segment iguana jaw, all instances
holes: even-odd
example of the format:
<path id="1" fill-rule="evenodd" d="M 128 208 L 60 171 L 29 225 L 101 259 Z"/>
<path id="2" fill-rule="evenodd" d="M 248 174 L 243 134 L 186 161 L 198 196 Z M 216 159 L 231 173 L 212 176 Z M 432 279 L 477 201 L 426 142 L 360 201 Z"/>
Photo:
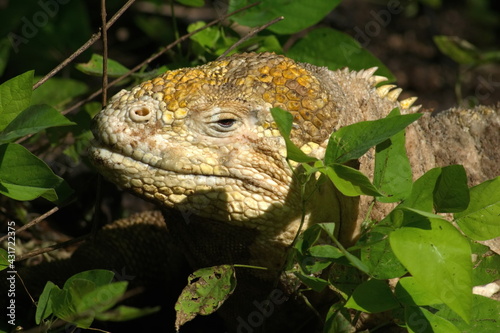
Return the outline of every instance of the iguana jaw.
<path id="1" fill-rule="evenodd" d="M 155 202 L 161 207 L 169 207 L 184 211 L 190 211 L 201 216 L 213 218 L 220 221 L 226 221 L 240 225 L 248 220 L 264 222 L 270 217 L 259 219 L 260 215 L 266 214 L 276 209 L 281 211 L 284 209 L 277 197 L 276 191 L 277 183 L 268 182 L 267 185 L 244 177 L 240 178 L 229 175 L 206 174 L 200 173 L 201 169 L 197 168 L 196 172 L 181 170 L 181 172 L 156 167 L 102 146 L 94 145 L 89 151 L 89 155 L 98 171 L 113 183 L 118 184 L 124 189 L 132 192 L 145 199 Z M 247 198 L 241 193 L 248 194 Z"/>

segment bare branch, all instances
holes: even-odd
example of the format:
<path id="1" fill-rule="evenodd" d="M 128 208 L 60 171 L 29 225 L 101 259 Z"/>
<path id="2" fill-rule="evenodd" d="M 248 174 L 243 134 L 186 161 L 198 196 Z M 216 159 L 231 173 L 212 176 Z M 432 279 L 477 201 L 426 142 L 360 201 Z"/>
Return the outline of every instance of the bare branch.
<path id="1" fill-rule="evenodd" d="M 16 234 L 29 228 L 37 224 L 49 216 L 53 214 L 59 210 L 59 207 L 56 206 L 47 212 L 29 222 L 16 230 Z M 7 238 L 7 235 L 4 236 L 0 238 L 0 242 L 1 242 Z"/>
<path id="2" fill-rule="evenodd" d="M 90 237 L 90 234 L 87 234 L 82 236 L 63 242 L 59 243 L 39 249 L 31 251 L 20 256 L 16 257 L 16 262 L 19 262 L 35 256 L 49 252 L 81 242 Z"/>
<path id="3" fill-rule="evenodd" d="M 107 103 L 107 94 L 108 78 L 107 74 L 108 56 L 108 47 L 107 28 L 108 30 L 106 19 L 106 0 L 101 0 L 101 16 L 102 26 L 101 30 L 103 47 L 103 61 L 102 90 L 103 91 L 102 96 L 102 107 L 105 107 Z"/>

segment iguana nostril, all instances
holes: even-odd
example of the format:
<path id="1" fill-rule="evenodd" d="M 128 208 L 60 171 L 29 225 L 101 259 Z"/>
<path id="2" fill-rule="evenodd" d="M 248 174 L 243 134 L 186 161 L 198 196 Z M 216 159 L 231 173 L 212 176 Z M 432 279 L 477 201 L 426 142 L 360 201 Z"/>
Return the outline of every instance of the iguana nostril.
<path id="1" fill-rule="evenodd" d="M 143 123 L 141 122 L 146 122 L 150 119 L 152 114 L 149 108 L 142 106 L 143 107 L 132 108 L 130 111 L 130 117 L 134 122 Z"/>
<path id="2" fill-rule="evenodd" d="M 136 115 L 143 117 L 149 115 L 149 110 L 146 108 L 141 108 L 143 109 L 135 110 Z"/>

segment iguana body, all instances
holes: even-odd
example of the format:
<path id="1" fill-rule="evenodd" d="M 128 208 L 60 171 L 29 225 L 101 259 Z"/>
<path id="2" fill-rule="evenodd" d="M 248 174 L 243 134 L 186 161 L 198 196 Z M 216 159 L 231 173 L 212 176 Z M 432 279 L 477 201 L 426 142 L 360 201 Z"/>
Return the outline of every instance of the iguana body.
<path id="1" fill-rule="evenodd" d="M 239 283 L 240 294 L 229 299 L 225 312 L 231 328 L 236 330 L 236 315 L 245 317 L 252 308 L 252 300 L 262 301 L 276 285 L 276 278 L 282 267 L 286 251 L 299 229 L 301 210 L 301 198 L 298 184 L 286 160 L 285 144 L 269 112 L 270 107 L 278 106 L 291 112 L 295 119 L 290 139 L 310 155 L 322 157 L 329 134 L 343 126 L 357 122 L 385 117 L 393 108 L 400 107 L 403 112 L 416 112 L 411 106 L 414 100 L 396 101 L 400 91 L 389 86 L 375 87 L 384 79 L 373 75 L 374 70 L 351 72 L 347 70 L 331 71 L 269 53 L 236 55 L 198 67 L 170 71 L 159 77 L 145 82 L 129 91 L 121 90 L 95 119 L 94 133 L 96 140 L 90 151 L 90 157 L 100 172 L 117 185 L 155 203 L 165 212 L 169 233 L 194 268 L 229 263 L 248 264 L 267 267 L 268 271 L 245 270 Z M 500 122 L 498 109 L 478 108 L 467 113 L 457 110 L 433 117 L 426 115 L 407 131 L 407 148 L 416 176 L 437 165 L 464 163 L 472 183 L 499 175 L 498 151 Z M 317 222 L 332 221 L 340 225 L 339 238 L 346 244 L 352 243 L 369 204 L 369 198 L 356 199 L 343 197 L 330 184 L 323 184 L 306 205 L 306 226 Z M 368 154 L 361 159 L 360 169 L 369 175 L 373 169 L 373 156 Z M 372 214 L 383 216 L 389 208 L 377 207 Z M 454 153 L 458 144 L 462 155 Z M 157 246 L 149 241 L 147 246 Z"/>

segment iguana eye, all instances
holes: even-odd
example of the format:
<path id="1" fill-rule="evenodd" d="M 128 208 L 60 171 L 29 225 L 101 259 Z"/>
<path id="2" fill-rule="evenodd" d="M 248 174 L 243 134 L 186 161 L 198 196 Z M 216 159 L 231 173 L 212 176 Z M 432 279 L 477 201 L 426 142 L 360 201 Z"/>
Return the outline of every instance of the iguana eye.
<path id="1" fill-rule="evenodd" d="M 207 129 L 208 130 L 207 134 L 212 136 L 219 137 L 229 136 L 243 124 L 243 119 L 238 115 L 234 113 L 220 110 L 215 110 L 220 112 L 214 112 L 206 121 L 208 126 Z"/>
<path id="2" fill-rule="evenodd" d="M 230 128 L 236 123 L 236 119 L 232 119 L 228 118 L 229 119 L 221 119 L 216 122 L 219 126 L 225 129 L 229 129 Z"/>

